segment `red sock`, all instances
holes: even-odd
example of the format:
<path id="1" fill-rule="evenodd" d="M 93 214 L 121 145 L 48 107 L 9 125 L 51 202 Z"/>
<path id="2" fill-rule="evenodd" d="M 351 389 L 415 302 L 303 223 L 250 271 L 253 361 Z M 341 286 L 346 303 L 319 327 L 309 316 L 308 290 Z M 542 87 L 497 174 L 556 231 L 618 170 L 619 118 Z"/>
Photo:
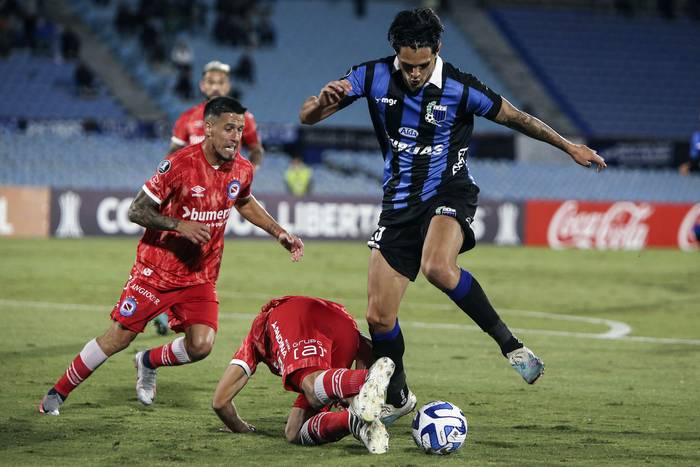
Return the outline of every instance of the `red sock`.
<path id="1" fill-rule="evenodd" d="M 176 366 L 185 364 L 191 362 L 184 345 L 185 337 L 179 337 L 172 342 L 165 345 L 148 350 L 145 354 L 144 359 L 144 363 L 149 367 L 153 369 L 163 366 Z"/>
<path id="2" fill-rule="evenodd" d="M 349 413 L 346 409 L 340 412 L 322 412 L 313 416 L 303 424 L 299 432 L 300 438 L 301 445 L 318 445 L 337 441 L 350 434 L 349 419 Z"/>
<path id="3" fill-rule="evenodd" d="M 314 385 L 314 390 L 317 397 L 324 405 L 332 402 L 335 400 L 351 397 L 358 394 L 366 379 L 368 370 L 361 370 L 339 369 L 334 368 L 328 370 L 317 376 Z"/>
<path id="4" fill-rule="evenodd" d="M 108 358 L 100 348 L 95 339 L 93 339 L 85 345 L 81 352 L 77 355 L 60 379 L 54 384 L 54 388 L 65 400 L 72 390 L 73 390 L 86 379 Z"/>

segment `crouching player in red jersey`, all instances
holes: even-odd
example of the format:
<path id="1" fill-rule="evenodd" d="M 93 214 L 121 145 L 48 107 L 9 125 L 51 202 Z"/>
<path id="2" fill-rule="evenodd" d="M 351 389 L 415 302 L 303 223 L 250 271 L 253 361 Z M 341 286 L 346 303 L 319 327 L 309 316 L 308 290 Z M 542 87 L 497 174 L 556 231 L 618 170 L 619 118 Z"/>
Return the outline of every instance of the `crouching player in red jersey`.
<path id="1" fill-rule="evenodd" d="M 186 333 L 166 345 L 137 353 L 135 360 L 137 371 L 136 397 L 144 404 L 151 405 L 156 393 L 156 367 L 181 365 L 204 359 L 212 349 L 218 323 L 218 302 L 215 289 L 223 252 L 225 227 L 233 206 L 247 220 L 266 231 L 291 252 L 292 260 L 298 261 L 303 254 L 303 244 L 299 238 L 286 232 L 265 210 L 250 193 L 254 167 L 239 154 L 245 109 L 237 100 L 221 96 L 208 102 L 205 109 L 205 141 L 174 152 L 160 163 L 155 175 L 145 183 L 129 209 L 129 220 L 147 228 L 138 245 L 136 260 L 119 300 L 111 313 L 113 323 L 103 335 L 88 342 L 40 403 L 39 412 L 58 416 L 60 406 L 74 389 L 87 378 L 109 357 L 126 348 L 149 321 L 166 309 L 171 309 L 179 328 Z"/>
<path id="2" fill-rule="evenodd" d="M 385 401 L 385 391 L 394 370 L 394 363 L 387 357 L 380 358 L 368 369 L 359 369 L 367 367 L 372 354 L 369 341 L 361 336 L 355 321 L 340 304 L 314 297 L 290 296 L 274 299 L 265 305 L 253 322 L 251 329 L 218 384 L 213 399 L 213 410 L 232 432 L 239 433 L 254 431 L 254 427 L 240 417 L 233 400 L 255 372 L 258 362 L 264 362 L 273 374 L 281 376 L 284 389 L 299 393 L 288 418 L 284 434 L 291 444 L 316 445 L 337 441 L 350 434 L 362 441 L 371 453 L 379 454 L 388 451 L 388 433 L 379 418 Z M 328 410 L 330 405 L 352 397 L 348 409 L 333 412 Z M 356 360 L 356 370 L 349 369 Z"/>

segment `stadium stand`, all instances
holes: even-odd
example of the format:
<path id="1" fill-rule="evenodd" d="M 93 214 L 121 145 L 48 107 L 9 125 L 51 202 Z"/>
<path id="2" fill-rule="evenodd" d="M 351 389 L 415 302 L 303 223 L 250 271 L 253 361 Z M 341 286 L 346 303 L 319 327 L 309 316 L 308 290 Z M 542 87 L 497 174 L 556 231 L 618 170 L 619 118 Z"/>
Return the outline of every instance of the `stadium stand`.
<path id="1" fill-rule="evenodd" d="M 77 64 L 73 62 L 58 62 L 49 57 L 35 55 L 26 49 L 18 49 L 0 61 L 0 74 L 3 78 L 0 82 L 0 100 L 4 103 L 0 107 L 0 118 L 47 119 L 51 118 L 78 119 L 112 119 L 119 120 L 129 117 L 122 106 L 111 96 L 106 88 L 98 82 L 95 85 L 94 96 L 80 98 L 74 81 L 74 75 Z"/>
<path id="2" fill-rule="evenodd" d="M 253 84 L 233 82 L 243 93 L 242 102 L 253 111 L 259 122 L 296 122 L 300 104 L 308 95 L 315 94 L 329 80 L 343 75 L 350 65 L 392 54 L 386 39 L 386 31 L 391 20 L 398 10 L 412 6 L 409 2 L 368 2 L 366 18 L 359 18 L 354 15 L 352 2 L 319 2 L 311 0 L 293 0 L 269 3 L 272 10 L 272 21 L 276 29 L 278 47 L 256 49 L 253 54 L 258 80 Z M 120 35 L 113 26 L 117 5 L 113 2 L 103 6 L 97 6 L 88 0 L 72 0 L 73 9 L 110 45 L 112 50 L 132 71 L 136 80 L 148 89 L 173 120 L 185 109 L 197 101 L 181 101 L 174 93 L 175 73 L 163 72 L 148 63 L 145 53 L 139 45 L 137 37 Z M 517 104 L 518 100 L 512 97 L 501 81 L 482 60 L 448 17 L 445 17 L 444 58 L 462 67 Z M 215 58 L 234 65 L 244 50 L 216 44 L 209 34 L 214 22 L 214 2 L 207 1 L 206 29 L 199 31 L 182 33 L 177 37 L 186 38 L 193 52 L 193 76 L 195 83 L 204 64 Z M 324 124 L 338 126 L 365 127 L 369 125 L 365 106 L 359 103 L 336 115 Z M 476 132 L 504 133 L 509 130 L 484 120 L 477 123 Z M 323 24 L 325 29 L 332 32 L 319 41 L 317 24 Z"/>
<path id="3" fill-rule="evenodd" d="M 516 7 L 503 7 L 491 9 L 491 16 L 567 114 L 587 136 L 618 137 L 675 138 L 686 139 L 696 128 L 700 103 L 700 62 L 692 58 L 700 56 L 700 23 L 684 19 L 668 20 L 656 17 L 626 17 L 590 11 Z"/>
<path id="4" fill-rule="evenodd" d="M 59 136 L 52 134 L 22 134 L 14 132 L 5 132 L 0 135 L 4 143 L 0 148 L 0 185 L 41 185 L 93 189 L 126 189 L 136 191 L 161 160 L 165 150 L 165 143 L 159 140 L 145 139 L 125 139 L 115 136 L 94 135 L 77 138 Z M 470 170 L 482 190 L 481 197 L 493 199 L 524 199 L 528 198 L 551 199 L 626 200 L 670 202 L 696 202 L 699 190 L 697 177 L 683 177 L 671 170 L 638 170 L 611 168 L 599 174 L 572 165 L 528 164 L 473 159 L 469 161 Z M 346 195 L 381 198 L 382 163 L 378 153 L 352 153 L 340 151 L 325 151 L 324 164 L 314 167 L 313 195 Z M 254 190 L 260 193 L 285 194 L 284 174 L 289 162 L 288 157 L 280 153 L 269 153 L 256 175 Z"/>

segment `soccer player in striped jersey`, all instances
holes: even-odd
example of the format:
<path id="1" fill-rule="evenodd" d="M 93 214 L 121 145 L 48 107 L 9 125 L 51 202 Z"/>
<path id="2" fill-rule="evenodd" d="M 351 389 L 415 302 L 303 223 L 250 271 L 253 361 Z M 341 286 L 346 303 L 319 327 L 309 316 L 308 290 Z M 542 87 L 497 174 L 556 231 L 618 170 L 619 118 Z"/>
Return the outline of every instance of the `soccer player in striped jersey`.
<path id="1" fill-rule="evenodd" d="M 439 18 L 430 8 L 421 8 L 399 12 L 388 30 L 388 39 L 396 54 L 352 67 L 344 78 L 329 82 L 318 95 L 309 97 L 302 105 L 299 118 L 303 124 L 315 124 L 361 98 L 365 98 L 384 161 L 383 208 L 377 229 L 368 242 L 371 252 L 368 276 L 368 305 L 367 316 L 376 357 L 389 356 L 397 365 L 389 387 L 384 420 L 389 423 L 415 408 L 416 398 L 408 389 L 403 366 L 404 341 L 397 317 L 400 303 L 408 284 L 421 271 L 429 282 L 441 290 L 497 342 L 502 353 L 526 382 L 533 384 L 545 369 L 542 361 L 513 335 L 494 309 L 476 278 L 457 264 L 457 255 L 475 247 L 475 236 L 470 226 L 475 214 L 479 189 L 471 176 L 466 162 L 475 116 L 484 117 L 559 148 L 582 166 L 606 167 L 604 160 L 587 146 L 571 143 L 543 122 L 515 107 L 472 75 L 461 71 L 440 57 L 443 27 Z"/>

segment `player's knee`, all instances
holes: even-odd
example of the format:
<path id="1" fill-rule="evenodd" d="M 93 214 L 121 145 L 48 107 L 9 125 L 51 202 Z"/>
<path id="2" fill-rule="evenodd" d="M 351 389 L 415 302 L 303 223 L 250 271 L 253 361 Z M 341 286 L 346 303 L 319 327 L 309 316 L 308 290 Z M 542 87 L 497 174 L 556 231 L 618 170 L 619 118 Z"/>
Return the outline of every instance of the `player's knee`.
<path id="1" fill-rule="evenodd" d="M 207 340 L 203 339 L 193 339 L 191 343 L 186 346 L 186 350 L 189 357 L 192 362 L 202 360 L 207 357 L 210 353 L 213 347 L 213 343 Z"/>
<path id="2" fill-rule="evenodd" d="M 383 313 L 378 309 L 373 307 L 369 307 L 366 317 L 370 331 L 374 333 L 378 333 L 389 332 L 395 327 L 396 317 L 394 313 Z"/>
<path id="3" fill-rule="evenodd" d="M 450 288 L 450 282 L 453 272 L 450 264 L 444 260 L 432 258 L 428 258 L 422 261 L 421 271 L 428 281 L 435 286 L 444 290 Z"/>

